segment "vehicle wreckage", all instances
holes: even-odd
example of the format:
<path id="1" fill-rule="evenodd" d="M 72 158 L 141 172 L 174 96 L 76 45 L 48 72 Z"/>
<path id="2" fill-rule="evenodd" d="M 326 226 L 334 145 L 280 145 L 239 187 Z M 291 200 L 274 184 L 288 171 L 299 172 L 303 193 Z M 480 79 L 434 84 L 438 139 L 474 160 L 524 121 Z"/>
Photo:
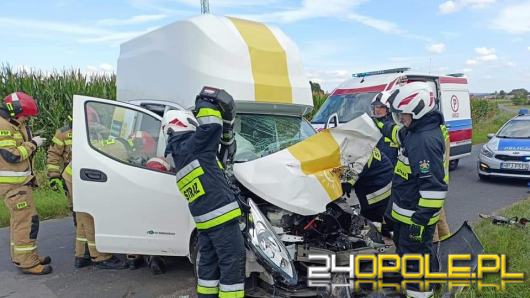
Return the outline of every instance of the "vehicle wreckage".
<path id="1" fill-rule="evenodd" d="M 380 136 L 379 132 L 367 115 L 363 115 L 343 125 L 317 133 L 304 117 L 313 107 L 311 92 L 296 45 L 279 29 L 255 22 L 231 18 L 205 15 L 171 24 L 133 39 L 121 46 L 117 77 L 118 102 L 83 96 L 74 96 L 73 147 L 73 196 L 75 212 L 87 212 L 94 217 L 97 249 L 103 252 L 163 256 L 187 256 L 193 264 L 197 254 L 197 232 L 186 201 L 176 189 L 174 173 L 157 171 L 146 167 L 148 159 L 163 157 L 166 141 L 160 125 L 164 113 L 172 109 L 192 109 L 196 93 L 205 85 L 226 89 L 236 99 L 237 115 L 234 123 L 238 149 L 233 164 L 227 168 L 227 175 L 240 199 L 244 213 L 241 224 L 247 247 L 247 295 L 314 296 L 319 291 L 307 287 L 306 271 L 311 262 L 308 254 L 331 253 L 338 255 L 338 261 L 347 261 L 350 254 L 392 252 L 392 247 L 385 244 L 375 224 L 361 217 L 342 196 L 341 180 L 361 172 Z M 95 146 L 90 131 L 95 129 L 87 118 L 87 108 L 97 111 L 99 123 L 108 133 L 111 140 L 127 145 L 130 135 L 148 136 L 149 142 L 137 144 L 140 148 L 120 150 L 120 154 Z M 482 247 L 468 225 L 438 246 L 441 257 L 448 252 L 477 254 Z"/>

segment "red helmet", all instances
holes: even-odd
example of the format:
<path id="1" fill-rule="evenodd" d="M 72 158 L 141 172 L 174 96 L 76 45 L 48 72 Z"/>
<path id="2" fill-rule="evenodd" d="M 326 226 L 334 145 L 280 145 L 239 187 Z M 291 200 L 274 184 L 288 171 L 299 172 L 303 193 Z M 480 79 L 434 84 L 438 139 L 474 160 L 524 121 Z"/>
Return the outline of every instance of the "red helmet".
<path id="1" fill-rule="evenodd" d="M 137 131 L 130 137 L 136 147 L 136 148 L 139 152 L 144 153 L 148 156 L 150 156 L 154 155 L 156 148 L 156 142 L 153 138 L 148 132 L 142 131 Z"/>
<path id="2" fill-rule="evenodd" d="M 168 162 L 163 158 L 159 157 L 154 157 L 150 159 L 149 159 L 145 165 L 146 168 L 149 169 L 158 171 L 163 172 L 169 172 L 170 170 L 170 166 Z"/>
<path id="3" fill-rule="evenodd" d="M 15 92 L 10 94 L 4 98 L 4 103 L 5 107 L 9 113 L 10 117 L 18 118 L 23 116 L 30 117 L 36 117 L 39 113 L 38 107 L 36 101 L 30 96 L 25 93 L 21 92 Z"/>
<path id="4" fill-rule="evenodd" d="M 99 116 L 96 110 L 92 107 L 87 105 L 86 108 L 86 114 L 87 120 L 89 124 L 96 123 L 101 123 L 100 120 Z"/>

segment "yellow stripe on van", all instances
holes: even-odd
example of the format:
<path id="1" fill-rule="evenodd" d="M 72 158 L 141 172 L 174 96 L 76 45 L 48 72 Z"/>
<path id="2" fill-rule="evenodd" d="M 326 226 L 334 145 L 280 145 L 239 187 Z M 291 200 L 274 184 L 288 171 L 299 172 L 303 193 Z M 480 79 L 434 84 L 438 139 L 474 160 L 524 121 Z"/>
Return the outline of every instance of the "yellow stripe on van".
<path id="1" fill-rule="evenodd" d="M 265 24 L 234 18 L 229 18 L 235 26 L 248 46 L 254 82 L 255 94 L 255 98 L 257 102 L 292 103 L 293 99 L 292 94 L 292 88 L 288 73 L 288 69 L 286 53 L 270 29 Z"/>
<path id="2" fill-rule="evenodd" d="M 329 130 L 325 130 L 303 141 L 288 148 L 289 152 L 301 163 L 301 168 L 304 173 L 308 175 L 314 175 L 318 180 L 329 196 L 330 200 L 334 200 L 338 198 L 342 195 L 342 191 L 339 174 L 335 170 L 341 166 L 340 157 L 340 147 L 332 135 Z"/>

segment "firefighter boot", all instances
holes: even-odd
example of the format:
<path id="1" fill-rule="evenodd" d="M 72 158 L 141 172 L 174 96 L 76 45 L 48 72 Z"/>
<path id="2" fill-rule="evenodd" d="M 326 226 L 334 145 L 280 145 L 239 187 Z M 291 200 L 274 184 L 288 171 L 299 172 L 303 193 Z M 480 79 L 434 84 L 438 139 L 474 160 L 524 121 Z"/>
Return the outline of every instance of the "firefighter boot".
<path id="1" fill-rule="evenodd" d="M 78 268 L 82 268 L 88 266 L 92 264 L 92 262 L 90 258 L 82 257 L 75 257 L 74 267 L 80 269 Z"/>
<path id="2" fill-rule="evenodd" d="M 115 256 L 110 257 L 112 258 L 99 262 L 96 263 L 96 267 L 99 269 L 113 269 L 118 270 L 125 269 L 129 268 L 126 262 L 122 261 Z"/>
<path id="3" fill-rule="evenodd" d="M 30 268 L 21 268 L 22 273 L 26 274 L 37 275 L 44 275 L 48 274 L 52 272 L 52 267 L 49 265 L 43 265 L 39 264 L 35 266 Z"/>
<path id="4" fill-rule="evenodd" d="M 48 256 L 39 256 L 39 261 L 40 265 L 47 265 L 51 263 L 51 258 Z"/>

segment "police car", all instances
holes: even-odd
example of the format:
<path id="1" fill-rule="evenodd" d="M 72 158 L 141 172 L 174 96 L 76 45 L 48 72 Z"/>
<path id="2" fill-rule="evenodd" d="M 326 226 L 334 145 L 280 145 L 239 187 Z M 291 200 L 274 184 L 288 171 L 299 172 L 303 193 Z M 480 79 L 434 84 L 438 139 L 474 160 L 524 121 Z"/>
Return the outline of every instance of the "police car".
<path id="1" fill-rule="evenodd" d="M 478 174 L 481 180 L 487 179 L 493 176 L 530 179 L 530 112 L 526 109 L 521 109 L 518 115 L 506 122 L 496 134 L 489 134 L 490 141 L 483 146 L 479 154 L 478 167 Z"/>

